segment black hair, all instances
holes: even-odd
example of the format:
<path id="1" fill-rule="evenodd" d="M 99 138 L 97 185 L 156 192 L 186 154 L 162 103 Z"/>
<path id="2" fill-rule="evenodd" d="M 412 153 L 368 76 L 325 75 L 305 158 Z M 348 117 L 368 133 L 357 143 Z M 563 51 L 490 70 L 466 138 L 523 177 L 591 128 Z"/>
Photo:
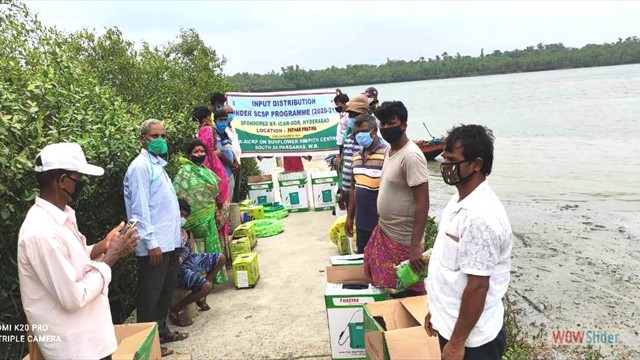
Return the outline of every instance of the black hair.
<path id="1" fill-rule="evenodd" d="M 407 123 L 408 117 L 408 113 L 407 109 L 404 104 L 400 101 L 386 101 L 381 104 L 375 111 L 374 113 L 377 119 L 382 123 L 388 123 L 392 121 L 396 117 L 403 123 Z"/>
<path id="2" fill-rule="evenodd" d="M 334 102 L 339 102 L 343 104 L 346 104 L 349 100 L 349 98 L 347 94 L 344 94 L 343 93 L 336 95 L 334 98 Z"/>
<path id="3" fill-rule="evenodd" d="M 218 103 L 222 105 L 226 102 L 226 98 L 224 94 L 220 92 L 216 92 L 212 94 L 210 98 L 210 103 L 212 106 L 216 104 L 214 103 Z"/>
<path id="4" fill-rule="evenodd" d="M 472 161 L 478 158 L 483 158 L 483 165 L 481 170 L 484 175 L 489 175 L 492 169 L 494 146 L 494 136 L 492 130 L 485 126 L 479 125 L 461 125 L 451 129 L 448 133 L 445 142 L 445 151 L 452 152 L 457 141 L 460 141 L 460 144 L 463 149 L 463 155 L 466 161 Z"/>
<path id="5" fill-rule="evenodd" d="M 191 213 L 191 207 L 187 201 L 182 198 L 180 198 L 178 199 L 179 207 L 180 211 L 185 211 L 189 216 Z"/>
<path id="6" fill-rule="evenodd" d="M 205 155 L 207 152 L 207 148 L 203 142 L 196 138 L 194 138 L 186 145 L 185 150 L 185 154 L 186 156 L 190 156 L 191 152 L 198 146 L 202 146 L 205 151 Z"/>
<path id="7" fill-rule="evenodd" d="M 223 118 L 224 116 L 224 118 L 228 117 L 228 116 L 227 112 L 223 109 L 221 109 L 216 111 L 215 111 L 214 115 L 214 119 Z"/>
<path id="8" fill-rule="evenodd" d="M 57 180 L 64 174 L 68 174 L 69 171 L 62 169 L 53 169 L 48 171 L 40 172 L 36 172 L 35 175 L 36 181 L 41 189 L 47 187 L 53 183 Z M 36 166 L 42 166 L 42 160 L 40 156 L 38 156 L 35 162 Z"/>
<path id="9" fill-rule="evenodd" d="M 211 110 L 208 108 L 204 106 L 195 106 L 192 112 L 192 119 L 197 122 L 201 124 L 206 118 L 211 116 Z"/>

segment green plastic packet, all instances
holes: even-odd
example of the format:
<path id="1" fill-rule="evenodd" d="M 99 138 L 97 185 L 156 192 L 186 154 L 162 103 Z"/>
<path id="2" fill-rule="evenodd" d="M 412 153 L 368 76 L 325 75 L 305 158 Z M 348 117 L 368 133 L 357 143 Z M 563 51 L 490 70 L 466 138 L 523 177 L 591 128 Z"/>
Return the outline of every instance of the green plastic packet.
<path id="1" fill-rule="evenodd" d="M 395 266 L 395 271 L 398 279 L 397 282 L 396 289 L 401 291 L 413 285 L 426 278 L 428 274 L 428 264 L 431 253 L 431 248 L 422 254 L 427 262 L 427 266 L 422 273 L 416 273 L 411 266 L 409 260 L 406 260 Z"/>

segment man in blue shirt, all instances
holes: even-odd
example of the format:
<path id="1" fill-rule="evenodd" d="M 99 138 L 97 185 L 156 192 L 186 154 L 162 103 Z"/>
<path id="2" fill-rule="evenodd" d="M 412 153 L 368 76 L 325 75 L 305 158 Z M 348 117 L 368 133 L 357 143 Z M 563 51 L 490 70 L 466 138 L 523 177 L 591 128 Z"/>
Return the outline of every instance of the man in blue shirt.
<path id="1" fill-rule="evenodd" d="M 189 335 L 185 333 L 171 332 L 166 323 L 172 293 L 176 286 L 180 249 L 182 245 L 180 226 L 180 213 L 177 196 L 170 178 L 164 169 L 167 163 L 161 156 L 166 155 L 168 150 L 164 125 L 159 120 L 151 119 L 142 123 L 140 130 L 140 139 L 142 146 L 140 153 L 131 163 L 124 178 L 124 198 L 128 219 L 134 218 L 138 220 L 137 227 L 140 241 L 136 249 L 138 264 L 138 294 L 136 304 L 138 322 L 157 322 L 159 326 L 160 343 L 186 339 Z M 162 347 L 163 357 L 173 351 Z"/>
<path id="2" fill-rule="evenodd" d="M 235 179 L 234 172 L 239 169 L 239 158 L 237 160 L 233 151 L 232 140 L 227 133 L 226 130 L 229 124 L 227 112 L 223 109 L 214 112 L 214 128 L 216 133 L 217 147 L 221 152 L 219 157 L 225 168 L 229 181 L 229 198 L 232 199 L 235 185 L 235 181 L 239 181 L 239 179 Z"/>

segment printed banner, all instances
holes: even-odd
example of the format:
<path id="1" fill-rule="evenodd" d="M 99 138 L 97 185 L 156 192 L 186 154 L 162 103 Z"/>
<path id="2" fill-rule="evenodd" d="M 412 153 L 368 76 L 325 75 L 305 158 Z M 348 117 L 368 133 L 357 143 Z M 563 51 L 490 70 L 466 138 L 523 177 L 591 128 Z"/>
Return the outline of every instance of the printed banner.
<path id="1" fill-rule="evenodd" d="M 269 156 L 284 156 L 323 155 L 337 153 L 336 134 L 340 116 L 335 110 L 335 106 L 333 102 L 335 91 L 309 91 L 290 93 L 227 93 L 227 102 L 234 110 L 235 117 L 233 121 L 240 143 L 243 157 L 250 157 L 258 155 Z"/>

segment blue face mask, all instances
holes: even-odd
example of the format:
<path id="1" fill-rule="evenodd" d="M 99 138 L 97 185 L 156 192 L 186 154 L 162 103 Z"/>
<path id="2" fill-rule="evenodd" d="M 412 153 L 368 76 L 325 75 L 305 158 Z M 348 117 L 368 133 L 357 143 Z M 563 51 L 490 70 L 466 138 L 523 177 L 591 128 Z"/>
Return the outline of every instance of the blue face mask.
<path id="1" fill-rule="evenodd" d="M 229 114 L 227 116 L 227 121 L 229 122 L 233 121 L 234 117 L 235 117 L 233 113 Z"/>
<path id="2" fill-rule="evenodd" d="M 374 140 L 370 133 L 368 132 L 360 132 L 355 134 L 355 138 L 357 143 L 362 147 L 366 149 L 367 148 L 369 148 L 372 144 Z"/>
<path id="3" fill-rule="evenodd" d="M 224 121 L 220 122 L 216 122 L 215 127 L 216 125 L 216 130 L 221 133 L 226 131 L 226 129 L 228 125 L 228 121 Z"/>
<path id="4" fill-rule="evenodd" d="M 348 128 L 353 128 L 355 125 L 355 118 L 350 117 L 348 118 L 348 122 L 347 124 Z"/>

